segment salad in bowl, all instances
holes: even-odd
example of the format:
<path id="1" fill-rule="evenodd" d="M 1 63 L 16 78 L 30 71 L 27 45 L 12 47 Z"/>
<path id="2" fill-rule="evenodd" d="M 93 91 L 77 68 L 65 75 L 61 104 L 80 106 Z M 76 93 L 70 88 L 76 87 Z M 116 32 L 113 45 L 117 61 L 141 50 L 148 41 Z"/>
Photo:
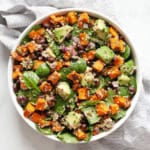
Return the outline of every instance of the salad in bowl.
<path id="1" fill-rule="evenodd" d="M 61 13 L 55 13 L 47 16 L 34 23 L 24 32 L 17 45 L 11 54 L 11 61 L 12 67 L 11 78 L 12 82 L 11 87 L 13 86 L 13 98 L 18 109 L 24 119 L 34 128 L 46 136 L 56 140 L 60 140 L 67 143 L 75 143 L 91 141 L 96 139 L 100 139 L 110 133 L 121 125 L 129 115 L 136 104 L 132 102 L 137 94 L 138 87 L 137 84 L 137 64 L 134 56 L 133 49 L 127 39 L 117 26 L 114 26 L 109 20 L 90 12 L 72 9 L 67 11 L 61 11 Z M 130 111 L 127 116 L 128 109 Z"/>

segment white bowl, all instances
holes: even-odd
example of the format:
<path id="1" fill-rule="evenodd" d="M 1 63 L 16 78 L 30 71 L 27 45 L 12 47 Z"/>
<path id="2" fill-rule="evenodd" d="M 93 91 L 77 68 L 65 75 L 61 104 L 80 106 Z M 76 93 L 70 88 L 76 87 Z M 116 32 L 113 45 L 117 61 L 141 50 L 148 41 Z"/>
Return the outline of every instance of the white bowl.
<path id="1" fill-rule="evenodd" d="M 136 93 L 132 99 L 131 105 L 129 109 L 127 111 L 126 116 L 121 119 L 116 123 L 115 124 L 111 130 L 103 132 L 91 138 L 90 142 L 93 141 L 100 139 L 101 139 L 112 133 L 117 129 L 126 121 L 133 111 L 135 107 L 138 100 L 141 89 L 142 84 L 141 79 L 141 73 L 140 69 L 139 62 L 136 51 L 131 41 L 128 37 L 128 33 L 127 35 L 120 26 L 114 21 L 105 15 L 99 12 L 87 9 L 69 8 L 70 9 L 66 9 L 58 10 L 54 12 L 39 18 L 29 25 L 23 32 L 16 43 L 15 47 L 13 48 L 13 52 L 20 43 L 22 39 L 32 27 L 33 26 L 38 23 L 39 23 L 50 15 L 56 14 L 58 15 L 62 15 L 70 11 L 85 12 L 86 12 L 91 16 L 98 18 L 102 18 L 103 19 L 111 25 L 115 27 L 120 33 L 120 34 L 124 36 L 125 39 L 130 46 L 132 50 L 132 55 L 135 61 L 137 69 L 136 71 L 137 89 Z M 8 81 L 9 89 L 11 94 L 12 100 L 18 112 L 24 121 L 33 129 L 37 131 L 35 124 L 28 119 L 23 116 L 23 110 L 18 103 L 16 99 L 16 96 L 13 90 L 12 70 L 13 66 L 13 61 L 11 57 L 9 58 L 8 71 Z M 42 135 L 50 139 L 57 141 L 60 141 L 53 135 L 48 135 L 50 136 L 44 135 Z"/>

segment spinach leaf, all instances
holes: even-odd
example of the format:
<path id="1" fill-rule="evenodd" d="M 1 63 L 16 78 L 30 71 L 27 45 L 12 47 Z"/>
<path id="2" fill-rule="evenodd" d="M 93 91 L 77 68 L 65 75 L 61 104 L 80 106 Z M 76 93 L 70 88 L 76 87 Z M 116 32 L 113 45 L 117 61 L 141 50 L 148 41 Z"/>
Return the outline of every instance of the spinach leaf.
<path id="1" fill-rule="evenodd" d="M 68 74 L 73 70 L 70 68 L 65 68 L 67 67 L 63 68 L 60 70 L 61 78 L 61 80 L 66 81 L 67 79 L 67 74 Z"/>
<path id="2" fill-rule="evenodd" d="M 66 132 L 67 133 L 62 133 L 57 135 L 58 138 L 62 141 L 66 143 L 78 143 L 79 142 L 75 136 L 71 134 Z"/>
<path id="3" fill-rule="evenodd" d="M 34 90 L 28 90 L 22 91 L 24 90 L 19 90 L 17 94 L 19 96 L 23 95 L 26 96 L 31 103 L 35 104 L 37 99 L 40 94 L 38 91 Z"/>
<path id="4" fill-rule="evenodd" d="M 116 121 L 124 117 L 126 113 L 126 110 L 120 109 L 120 111 L 111 117 L 115 120 Z"/>
<path id="5" fill-rule="evenodd" d="M 130 95 L 129 90 L 129 88 L 124 86 L 120 86 L 119 88 L 118 86 L 118 94 L 122 96 L 129 96 Z"/>
<path id="6" fill-rule="evenodd" d="M 109 89 L 107 94 L 108 94 L 105 100 L 108 105 L 115 103 L 113 102 L 113 98 L 116 94 L 114 90 L 110 89 Z"/>
<path id="7" fill-rule="evenodd" d="M 79 106 L 79 110 L 80 109 L 86 108 L 90 106 L 94 106 L 99 103 L 99 101 L 95 101 L 87 100 L 88 101 L 81 102 Z"/>
<path id="8" fill-rule="evenodd" d="M 31 71 L 25 71 L 23 74 L 23 79 L 25 83 L 25 84 L 29 89 L 33 89 L 39 92 L 40 92 L 40 90 L 38 86 L 37 85 L 39 81 L 40 80 L 38 76 L 35 72 Z"/>
<path id="9" fill-rule="evenodd" d="M 36 125 L 37 130 L 43 134 L 48 135 L 52 135 L 53 133 L 53 131 L 49 128 L 51 127 L 40 128 L 40 126 Z"/>
<path id="10" fill-rule="evenodd" d="M 65 111 L 66 102 L 60 97 L 60 96 L 56 95 L 56 99 L 55 110 L 58 114 L 62 115 Z"/>

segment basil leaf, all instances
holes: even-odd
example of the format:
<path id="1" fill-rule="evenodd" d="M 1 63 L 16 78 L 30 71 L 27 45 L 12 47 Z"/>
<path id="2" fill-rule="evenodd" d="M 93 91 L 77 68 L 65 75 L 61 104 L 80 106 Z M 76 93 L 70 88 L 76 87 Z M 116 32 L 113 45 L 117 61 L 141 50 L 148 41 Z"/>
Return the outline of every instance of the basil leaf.
<path id="1" fill-rule="evenodd" d="M 23 79 L 25 83 L 26 86 L 30 89 L 34 89 L 39 92 L 40 92 L 40 90 L 38 86 L 37 85 L 40 79 L 39 78 L 37 74 L 32 71 L 25 71 L 23 74 Z"/>

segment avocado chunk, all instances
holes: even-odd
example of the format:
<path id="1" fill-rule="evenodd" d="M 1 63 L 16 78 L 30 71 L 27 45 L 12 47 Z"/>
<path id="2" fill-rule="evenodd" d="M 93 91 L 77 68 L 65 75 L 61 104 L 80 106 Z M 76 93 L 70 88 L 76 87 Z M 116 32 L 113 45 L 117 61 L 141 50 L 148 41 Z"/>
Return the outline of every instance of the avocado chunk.
<path id="1" fill-rule="evenodd" d="M 101 19 L 100 19 L 96 20 L 96 21 L 94 25 L 93 29 L 97 34 L 98 38 L 103 39 L 101 40 L 106 40 L 108 36 L 108 27 L 106 25 L 105 21 Z"/>
<path id="2" fill-rule="evenodd" d="M 82 59 L 80 59 L 77 61 L 72 63 L 70 68 L 80 73 L 81 73 L 85 72 L 87 67 L 86 62 L 85 60 L 81 58 Z"/>
<path id="3" fill-rule="evenodd" d="M 127 75 L 132 75 L 134 72 L 135 68 L 135 64 L 133 60 L 132 59 L 128 61 L 122 65 L 120 69 L 122 73 L 126 74 Z"/>
<path id="4" fill-rule="evenodd" d="M 81 114 L 77 113 L 73 111 L 69 112 L 65 119 L 67 123 L 68 128 L 71 129 L 75 129 L 79 127 L 80 126 L 81 116 L 82 118 Z"/>
<path id="5" fill-rule="evenodd" d="M 130 79 L 127 75 L 123 74 L 122 75 L 118 77 L 118 79 L 119 85 L 123 85 L 128 86 L 130 82 Z"/>
<path id="6" fill-rule="evenodd" d="M 107 64 L 109 64 L 112 60 L 113 59 L 115 54 L 114 55 L 113 49 L 112 51 L 109 47 L 105 46 L 103 46 L 99 48 L 96 50 L 96 57 L 100 58 L 102 60 Z"/>
<path id="7" fill-rule="evenodd" d="M 81 85 L 85 87 L 88 87 L 86 86 L 90 87 L 94 85 L 94 74 L 93 76 L 92 72 L 86 72 L 81 81 Z"/>
<path id="8" fill-rule="evenodd" d="M 56 88 L 56 93 L 65 100 L 68 99 L 71 93 L 71 90 L 69 84 L 66 82 L 59 82 Z"/>
<path id="9" fill-rule="evenodd" d="M 39 75 L 40 77 L 44 77 L 50 74 L 50 69 L 46 63 L 41 64 L 38 68 L 37 67 L 36 74 Z"/>
<path id="10" fill-rule="evenodd" d="M 97 123 L 100 119 L 100 118 L 97 114 L 94 107 L 86 107 L 88 108 L 83 108 L 82 110 L 88 121 L 90 125 Z"/>
<path id="11" fill-rule="evenodd" d="M 74 28 L 68 25 L 64 25 L 66 26 L 63 26 L 59 28 L 57 28 L 54 30 L 53 31 L 55 41 L 59 43 L 62 43 L 65 38 L 73 29 Z"/>

